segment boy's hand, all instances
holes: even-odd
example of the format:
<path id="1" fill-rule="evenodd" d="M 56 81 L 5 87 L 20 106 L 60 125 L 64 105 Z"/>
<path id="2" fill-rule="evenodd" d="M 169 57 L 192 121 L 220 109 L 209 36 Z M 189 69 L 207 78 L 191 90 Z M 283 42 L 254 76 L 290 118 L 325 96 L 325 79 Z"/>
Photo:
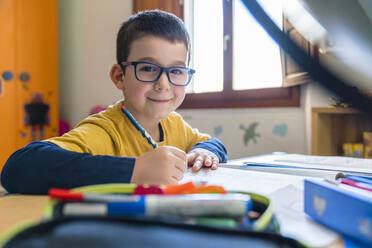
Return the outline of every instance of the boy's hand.
<path id="1" fill-rule="evenodd" d="M 213 170 L 217 169 L 219 163 L 219 159 L 216 154 L 208 150 L 201 148 L 196 148 L 192 150 L 187 154 L 187 159 L 188 165 L 193 167 L 193 171 L 199 171 L 202 166 L 209 167 Z"/>
<path id="2" fill-rule="evenodd" d="M 140 184 L 162 185 L 166 185 L 177 184 L 179 180 L 183 179 L 183 175 L 187 168 L 186 156 L 185 152 L 175 147 L 167 146 L 163 146 L 157 148 L 142 155 L 137 158 L 135 163 L 133 172 L 131 180 L 131 183 Z"/>

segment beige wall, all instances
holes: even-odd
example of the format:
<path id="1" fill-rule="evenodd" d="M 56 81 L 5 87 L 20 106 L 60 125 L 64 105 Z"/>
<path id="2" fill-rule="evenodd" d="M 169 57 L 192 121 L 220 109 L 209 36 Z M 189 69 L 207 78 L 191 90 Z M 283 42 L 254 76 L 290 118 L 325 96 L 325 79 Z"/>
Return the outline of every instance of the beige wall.
<path id="1" fill-rule="evenodd" d="M 59 0 L 59 81 L 60 103 L 60 118 L 65 120 L 74 125 L 84 118 L 89 114 L 91 108 L 96 105 L 108 105 L 122 98 L 121 92 L 116 89 L 109 78 L 109 71 L 113 63 L 115 63 L 115 51 L 116 35 L 121 23 L 131 15 L 132 7 L 132 0 Z"/>
<path id="2" fill-rule="evenodd" d="M 298 108 L 261 108 L 239 109 L 192 110 L 182 110 L 178 111 L 184 118 L 189 123 L 194 127 L 197 127 L 200 131 L 205 132 L 222 140 L 228 151 L 229 159 L 233 159 L 266 153 L 278 152 L 301 153 L 306 153 L 305 127 L 304 112 L 302 107 Z M 248 127 L 252 127 L 253 133 L 247 133 Z M 245 143 L 245 135 L 252 137 Z"/>

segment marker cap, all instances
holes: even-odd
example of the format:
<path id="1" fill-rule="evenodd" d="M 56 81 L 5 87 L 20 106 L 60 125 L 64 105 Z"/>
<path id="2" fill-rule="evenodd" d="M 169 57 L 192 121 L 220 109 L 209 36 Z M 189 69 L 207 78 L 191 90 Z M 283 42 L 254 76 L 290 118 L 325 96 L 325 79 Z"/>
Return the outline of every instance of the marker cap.
<path id="1" fill-rule="evenodd" d="M 139 201 L 129 202 L 125 202 L 125 205 L 121 202 L 113 202 L 107 205 L 107 210 L 110 216 L 122 216 L 124 212 L 127 215 L 144 215 L 146 210 L 145 209 L 145 201 L 144 197 L 139 197 Z"/>

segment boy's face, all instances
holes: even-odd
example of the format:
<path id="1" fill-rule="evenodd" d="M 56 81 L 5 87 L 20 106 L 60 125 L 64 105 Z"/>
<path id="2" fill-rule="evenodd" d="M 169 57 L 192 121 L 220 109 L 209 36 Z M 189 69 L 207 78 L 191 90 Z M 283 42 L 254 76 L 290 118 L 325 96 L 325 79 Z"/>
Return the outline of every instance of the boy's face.
<path id="1" fill-rule="evenodd" d="M 162 73 L 159 79 L 155 82 L 142 82 L 136 79 L 133 65 L 126 66 L 125 73 L 122 79 L 116 86 L 123 91 L 125 98 L 125 104 L 138 121 L 158 121 L 167 117 L 169 114 L 180 106 L 185 96 L 185 86 L 175 86 L 170 83 L 165 72 Z M 178 66 L 186 66 L 188 52 L 184 43 L 176 41 L 174 43 L 162 38 L 151 36 L 146 36 L 133 42 L 131 48 L 127 61 L 132 62 L 141 61 L 154 63 L 163 67 Z"/>

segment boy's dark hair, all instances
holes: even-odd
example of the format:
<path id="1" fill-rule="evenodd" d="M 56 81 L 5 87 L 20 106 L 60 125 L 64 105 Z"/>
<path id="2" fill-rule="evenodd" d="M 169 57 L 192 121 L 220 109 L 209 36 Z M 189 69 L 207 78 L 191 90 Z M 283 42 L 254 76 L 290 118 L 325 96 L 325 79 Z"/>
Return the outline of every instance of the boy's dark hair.
<path id="1" fill-rule="evenodd" d="M 132 16 L 122 24 L 117 36 L 117 49 L 116 53 L 117 63 L 119 64 L 123 61 L 127 60 L 133 41 L 148 35 L 164 38 L 171 42 L 179 41 L 184 43 L 188 51 L 188 63 L 190 60 L 190 40 L 189 35 L 181 19 L 173 14 L 159 10 L 148 11 L 140 12 Z"/>

